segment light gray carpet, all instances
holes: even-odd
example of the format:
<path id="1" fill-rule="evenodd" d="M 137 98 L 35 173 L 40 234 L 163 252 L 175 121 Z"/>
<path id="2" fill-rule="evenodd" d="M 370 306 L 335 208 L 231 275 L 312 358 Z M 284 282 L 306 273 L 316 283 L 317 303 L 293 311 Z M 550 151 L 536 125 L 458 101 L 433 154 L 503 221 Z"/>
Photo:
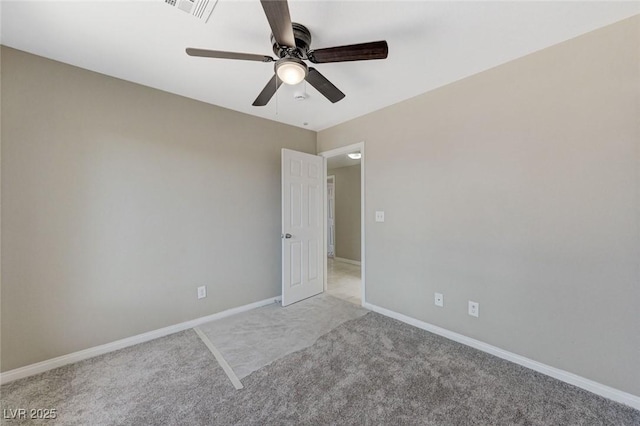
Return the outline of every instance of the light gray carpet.
<path id="1" fill-rule="evenodd" d="M 268 425 L 384 424 L 411 425 L 640 425 L 640 412 L 589 393 L 519 366 L 374 313 L 370 313 L 343 324 L 321 337 L 310 347 L 286 356 L 244 378 L 245 389 L 236 391 L 193 331 L 187 331 L 2 386 L 2 407 L 58 407 L 61 424 Z"/>
<path id="2" fill-rule="evenodd" d="M 320 337 L 346 321 L 360 317 L 370 311 L 324 293 L 285 307 L 273 304 L 199 326 L 233 369 L 238 378 L 242 379 L 251 373 L 286 355 L 310 346 Z"/>
<path id="3" fill-rule="evenodd" d="M 189 330 L 93 358 L 3 385 L 0 389 L 1 409 L 33 408 L 56 409 L 58 418 L 54 420 L 2 420 L 3 424 L 118 425 L 159 425 L 212 424 L 220 419 L 211 418 L 210 406 L 220 403 L 226 393 L 234 393 L 235 389 L 208 349 L 193 330 Z"/>
<path id="4" fill-rule="evenodd" d="M 371 313 L 342 325 L 319 339 L 313 346 L 283 358 L 252 374 L 244 380 L 246 392 L 237 394 L 231 404 L 223 405 L 225 419 L 231 423 L 263 425 L 292 424 L 501 425 L 640 425 L 640 412 L 520 366 L 375 313 Z M 249 410 L 244 409 L 249 403 L 255 408 Z"/>

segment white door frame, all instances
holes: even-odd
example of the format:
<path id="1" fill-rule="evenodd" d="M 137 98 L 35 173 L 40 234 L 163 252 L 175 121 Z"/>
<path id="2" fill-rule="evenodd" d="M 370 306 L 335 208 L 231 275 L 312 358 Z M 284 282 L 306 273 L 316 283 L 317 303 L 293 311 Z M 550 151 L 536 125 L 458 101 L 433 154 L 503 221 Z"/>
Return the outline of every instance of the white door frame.
<path id="1" fill-rule="evenodd" d="M 365 148 L 365 142 L 363 141 L 357 143 L 318 153 L 317 155 L 324 157 L 324 177 L 325 183 L 327 178 L 327 158 L 333 157 L 339 155 L 345 155 L 351 152 L 360 151 L 362 155 L 360 162 L 361 170 L 361 206 L 360 210 L 361 216 L 361 304 L 364 306 L 366 302 L 365 297 L 366 293 L 365 268 L 365 216 Z M 327 291 L 327 228 L 327 211 L 326 207 L 327 193 L 327 188 L 324 184 L 324 219 L 323 223 L 325 227 L 324 233 L 324 290 Z"/>
<path id="2" fill-rule="evenodd" d="M 331 240 L 334 241 L 333 252 L 331 257 L 335 258 L 335 201 L 335 175 L 330 175 L 326 178 L 328 187 L 330 181 L 333 186 L 334 190 L 333 191 L 333 215 L 334 218 L 333 227 L 331 230 Z M 325 207 L 325 211 L 329 211 L 329 205 L 327 204 Z M 327 242 L 327 256 L 329 256 L 328 244 Z M 328 202 L 328 190 L 325 198 Z M 327 237 L 328 239 L 329 232 L 327 232 Z M 327 227 L 328 225 L 328 221 L 327 219 Z M 328 220 L 328 214 L 327 217 Z M 325 288 L 326 291 L 326 285 Z"/>

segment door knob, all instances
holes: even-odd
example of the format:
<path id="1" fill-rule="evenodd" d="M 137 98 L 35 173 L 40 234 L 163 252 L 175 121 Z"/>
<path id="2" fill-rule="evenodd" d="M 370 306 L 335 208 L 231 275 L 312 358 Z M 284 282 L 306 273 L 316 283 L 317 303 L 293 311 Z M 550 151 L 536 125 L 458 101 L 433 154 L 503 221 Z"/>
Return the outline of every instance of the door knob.
<path id="1" fill-rule="evenodd" d="M 292 235 L 288 233 L 286 233 L 285 236 L 286 239 L 288 239 L 292 238 Z"/>

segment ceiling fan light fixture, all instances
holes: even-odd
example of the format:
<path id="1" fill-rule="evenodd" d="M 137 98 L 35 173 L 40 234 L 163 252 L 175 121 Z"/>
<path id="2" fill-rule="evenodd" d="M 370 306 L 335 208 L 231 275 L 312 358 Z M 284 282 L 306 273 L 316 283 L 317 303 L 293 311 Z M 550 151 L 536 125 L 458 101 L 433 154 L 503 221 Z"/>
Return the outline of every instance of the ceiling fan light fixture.
<path id="1" fill-rule="evenodd" d="M 275 70 L 278 77 L 283 83 L 290 85 L 296 85 L 306 78 L 308 71 L 306 64 L 299 59 L 295 58 L 284 58 L 276 62 L 275 66 Z"/>

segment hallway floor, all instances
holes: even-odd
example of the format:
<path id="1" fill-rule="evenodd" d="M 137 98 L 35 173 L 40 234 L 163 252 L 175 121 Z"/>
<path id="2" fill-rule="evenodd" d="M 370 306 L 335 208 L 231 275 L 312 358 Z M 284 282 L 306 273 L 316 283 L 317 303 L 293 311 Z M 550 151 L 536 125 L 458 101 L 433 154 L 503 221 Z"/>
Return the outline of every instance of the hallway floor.
<path id="1" fill-rule="evenodd" d="M 361 285 L 361 266 L 335 260 L 332 258 L 328 258 L 327 271 L 327 293 L 333 296 L 355 304 L 360 306 L 362 302 L 361 298 L 362 292 Z"/>

